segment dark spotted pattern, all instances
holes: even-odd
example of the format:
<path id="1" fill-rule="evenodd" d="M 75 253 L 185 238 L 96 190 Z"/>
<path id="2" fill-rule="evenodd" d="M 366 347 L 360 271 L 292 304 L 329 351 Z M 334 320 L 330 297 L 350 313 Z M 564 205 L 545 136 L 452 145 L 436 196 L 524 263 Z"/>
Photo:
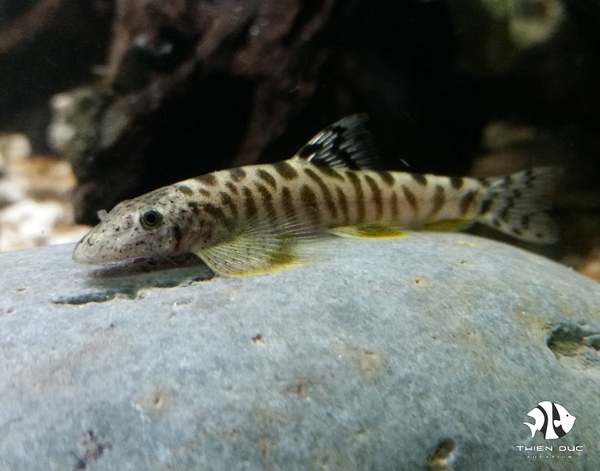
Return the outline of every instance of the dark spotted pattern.
<path id="1" fill-rule="evenodd" d="M 235 168 L 228 171 L 231 179 L 235 182 L 240 182 L 245 179 L 247 175 L 245 170 L 241 168 Z"/>
<path id="2" fill-rule="evenodd" d="M 227 187 L 230 191 L 232 195 L 238 196 L 239 194 L 238 186 L 236 185 L 232 182 L 231 181 L 227 181 L 226 184 Z"/>
<path id="3" fill-rule="evenodd" d="M 468 212 L 475 200 L 475 199 L 477 192 L 472 190 L 467 192 L 461 197 L 459 204 L 460 210 L 461 215 L 465 215 Z"/>
<path id="4" fill-rule="evenodd" d="M 349 207 L 346 195 L 340 187 L 336 187 L 336 191 L 338 203 L 342 214 L 343 219 L 342 224 L 349 223 L 350 219 L 349 218 Z"/>
<path id="5" fill-rule="evenodd" d="M 365 208 L 364 193 L 362 185 L 360 179 L 355 172 L 347 171 L 346 174 L 349 180 L 354 188 L 356 197 L 355 202 L 357 206 L 358 216 L 359 221 L 364 220 L 365 216 Z"/>
<path id="6" fill-rule="evenodd" d="M 419 174 L 410 174 L 414 181 L 423 186 L 427 185 L 427 179 L 425 175 Z"/>
<path id="7" fill-rule="evenodd" d="M 398 196 L 396 192 L 394 190 L 391 195 L 390 205 L 391 213 L 391 217 L 394 218 L 398 218 L 400 214 L 399 211 L 399 207 Z"/>
<path id="8" fill-rule="evenodd" d="M 282 192 L 283 209 L 285 213 L 292 214 L 296 214 L 296 210 L 293 201 L 291 192 L 287 187 L 283 187 Z"/>
<path id="9" fill-rule="evenodd" d="M 415 195 L 406 185 L 402 185 L 402 190 L 405 198 L 411 207 L 413 211 L 417 211 L 417 200 Z"/>
<path id="10" fill-rule="evenodd" d="M 194 215 L 198 215 L 200 212 L 200 207 L 199 203 L 192 201 L 191 201 L 187 203 L 187 204 L 190 209 L 194 214 Z"/>
<path id="11" fill-rule="evenodd" d="M 382 192 L 377 183 L 370 175 L 365 175 L 365 180 L 369 186 L 371 190 L 372 197 L 376 207 L 376 217 L 381 218 L 383 214 L 383 199 Z"/>
<path id="12" fill-rule="evenodd" d="M 480 215 L 485 215 L 491 209 L 493 200 L 490 198 L 486 198 L 482 203 L 480 210 Z M 462 209 L 462 204 L 461 207 Z"/>
<path id="13" fill-rule="evenodd" d="M 229 221 L 226 215 L 222 209 L 216 205 L 212 204 L 202 204 L 202 210 L 207 214 L 211 215 L 215 221 L 225 224 L 227 226 L 229 226 Z"/>
<path id="14" fill-rule="evenodd" d="M 169 187 L 164 187 L 166 188 L 161 188 L 152 192 L 151 192 L 144 196 L 144 200 L 148 205 L 152 205 L 156 203 L 164 197 L 168 195 L 170 191 L 171 191 Z M 135 205 L 135 200 L 127 200 L 127 204 L 125 207 L 133 208 Z M 122 204 L 125 202 L 121 203 Z"/>
<path id="15" fill-rule="evenodd" d="M 304 170 L 307 176 L 317 183 L 322 193 L 327 209 L 333 219 L 337 217 L 337 208 L 335 204 L 333 196 L 331 192 L 328 187 L 320 176 L 314 171 L 310 168 L 305 168 Z"/>
<path id="16" fill-rule="evenodd" d="M 285 161 L 274 164 L 273 163 L 273 167 L 280 176 L 286 180 L 290 181 L 295 179 L 298 177 L 298 173 L 290 163 Z"/>
<path id="17" fill-rule="evenodd" d="M 344 177 L 339 171 L 332 167 L 324 165 L 314 165 L 314 168 L 318 171 L 329 177 L 342 181 L 345 181 Z"/>
<path id="18" fill-rule="evenodd" d="M 174 242 L 174 247 L 175 251 L 178 251 L 183 237 L 183 232 L 179 226 L 175 224 L 175 225 L 172 226 L 172 238 Z"/>
<path id="19" fill-rule="evenodd" d="M 251 190 L 247 187 L 243 187 L 242 192 L 244 199 L 244 206 L 247 219 L 253 218 L 257 214 L 258 210 L 254 197 Z"/>
<path id="20" fill-rule="evenodd" d="M 451 177 L 450 180 L 451 185 L 453 189 L 458 190 L 459 190 L 463 187 L 464 183 L 464 179 L 459 177 Z"/>
<path id="21" fill-rule="evenodd" d="M 270 215 L 274 214 L 273 195 L 264 185 L 260 184 L 256 184 L 257 189 L 260 194 L 262 203 L 266 213 Z"/>
<path id="22" fill-rule="evenodd" d="M 210 173 L 212 174 L 208 174 L 201 176 L 195 178 L 196 181 L 207 186 L 215 186 L 217 183 L 217 179 L 214 174 Z"/>
<path id="23" fill-rule="evenodd" d="M 237 218 L 238 214 L 238 210 L 237 206 L 235 202 L 229 193 L 223 191 L 219 193 L 220 197 L 221 204 L 226 207 L 228 208 L 231 213 L 233 218 Z"/>
<path id="24" fill-rule="evenodd" d="M 189 187 L 185 185 L 180 185 L 177 187 L 180 192 L 187 196 L 191 196 L 194 194 L 190 187 Z"/>
<path id="25" fill-rule="evenodd" d="M 510 198 L 507 199 L 504 207 L 497 213 L 497 217 L 501 220 L 508 223 L 511 210 L 514 208 L 514 199 Z M 489 210 L 488 200 L 487 199 L 482 207 L 481 215 L 487 213 Z M 483 211 L 483 206 L 485 206 L 485 211 Z"/>
<path id="26" fill-rule="evenodd" d="M 277 182 L 276 180 L 270 173 L 263 169 L 259 169 L 257 173 L 258 177 L 269 185 L 272 189 L 276 189 L 277 187 Z"/>
<path id="27" fill-rule="evenodd" d="M 386 171 L 381 171 L 383 172 L 378 172 L 378 174 L 384 183 L 391 187 L 395 185 L 396 181 L 394 177 L 390 172 Z"/>
<path id="28" fill-rule="evenodd" d="M 309 209 L 318 209 L 318 204 L 317 197 L 313 190 L 307 185 L 303 185 L 300 192 L 300 198 L 304 208 Z"/>
<path id="29" fill-rule="evenodd" d="M 446 201 L 446 197 L 444 188 L 437 184 L 433 197 L 433 201 L 432 205 L 431 216 L 435 215 L 440 212 L 444 205 Z"/>

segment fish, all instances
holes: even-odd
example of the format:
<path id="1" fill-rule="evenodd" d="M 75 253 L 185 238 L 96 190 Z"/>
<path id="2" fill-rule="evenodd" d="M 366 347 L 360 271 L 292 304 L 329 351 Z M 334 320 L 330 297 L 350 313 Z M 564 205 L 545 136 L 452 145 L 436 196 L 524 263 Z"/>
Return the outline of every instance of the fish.
<path id="1" fill-rule="evenodd" d="M 546 401 L 541 401 L 538 406 L 530 411 L 527 415 L 535 420 L 534 424 L 527 422 L 523 422 L 524 425 L 528 426 L 531 432 L 531 438 L 534 438 L 536 432 L 540 431 L 545 439 L 557 439 L 562 437 L 571 431 L 575 423 L 576 417 L 569 413 L 565 407 L 557 403 Z"/>
<path id="2" fill-rule="evenodd" d="M 98 211 L 100 223 L 81 239 L 73 251 L 74 262 L 96 265 L 104 265 L 145 258 L 169 257 L 191 252 L 201 259 L 217 274 L 226 277 L 247 276 L 271 273 L 312 262 L 314 243 L 331 234 L 348 238 L 377 239 L 399 238 L 418 230 L 458 230 L 479 222 L 524 241 L 553 244 L 557 238 L 556 225 L 547 212 L 551 205 L 551 194 L 561 171 L 553 167 L 540 167 L 501 177 L 481 179 L 382 170 L 370 132 L 365 128 L 366 114 L 348 116 L 329 126 L 315 136 L 290 159 L 276 163 L 252 165 L 217 171 L 160 188 L 138 197 L 120 202 L 110 212 Z"/>

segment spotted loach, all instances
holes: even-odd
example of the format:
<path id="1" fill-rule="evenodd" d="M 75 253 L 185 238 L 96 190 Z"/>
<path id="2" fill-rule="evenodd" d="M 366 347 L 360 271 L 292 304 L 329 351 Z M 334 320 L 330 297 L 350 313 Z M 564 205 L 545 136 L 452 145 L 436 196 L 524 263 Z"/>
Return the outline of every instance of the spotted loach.
<path id="1" fill-rule="evenodd" d="M 384 239 L 402 237 L 409 231 L 426 230 L 458 230 L 479 222 L 524 241 L 552 244 L 557 238 L 556 225 L 547 213 L 560 170 L 552 167 L 540 167 L 501 177 L 482 179 L 419 174 L 381 170 L 369 133 L 364 127 L 367 115 L 357 114 L 342 119 L 317 134 L 290 159 L 278 163 L 247 166 L 214 172 L 167 186 L 118 204 L 109 212 L 99 211 L 100 223 L 81 239 L 75 248 L 73 258 L 76 262 L 103 265 L 143 258 L 167 257 L 193 252 L 220 276 L 245 276 L 275 272 L 303 264 L 314 258 L 313 247 L 328 234 L 355 238 Z"/>

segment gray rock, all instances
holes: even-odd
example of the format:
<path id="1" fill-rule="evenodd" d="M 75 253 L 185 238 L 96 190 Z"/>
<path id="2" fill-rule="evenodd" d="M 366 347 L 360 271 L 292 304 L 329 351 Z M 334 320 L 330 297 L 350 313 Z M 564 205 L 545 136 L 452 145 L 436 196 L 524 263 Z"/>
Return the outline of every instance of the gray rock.
<path id="1" fill-rule="evenodd" d="M 270 276 L 233 279 L 211 277 L 206 267 L 193 262 L 163 269 L 129 266 L 100 270 L 71 262 L 72 244 L 0 255 L 0 470 L 10 470 L 342 470 L 594 470 L 600 461 L 598 434 L 600 419 L 600 286 L 547 259 L 499 243 L 462 234 L 428 234 L 395 241 L 377 242 L 336 239 L 320 263 Z M 534 423 L 526 414 L 544 400 L 559 403 L 577 418 L 571 431 L 558 440 L 545 440 L 539 431 L 532 440 L 524 421 Z M 554 452 L 529 452 L 516 446 L 553 446 Z M 583 447 L 584 451 L 558 452 L 558 446 Z"/>

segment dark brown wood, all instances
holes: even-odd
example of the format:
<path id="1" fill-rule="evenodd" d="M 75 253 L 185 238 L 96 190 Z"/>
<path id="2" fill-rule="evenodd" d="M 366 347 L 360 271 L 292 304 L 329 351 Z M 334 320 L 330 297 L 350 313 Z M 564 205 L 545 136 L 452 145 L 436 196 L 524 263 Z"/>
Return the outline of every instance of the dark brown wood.
<path id="1" fill-rule="evenodd" d="M 114 30 L 108 61 L 108 74 L 103 85 L 92 90 L 97 111 L 85 119 L 76 116 L 85 103 L 75 102 L 73 113 L 77 145 L 67 146 L 61 150 L 72 162 L 80 185 L 75 195 L 76 217 L 81 222 L 95 222 L 97 209 L 111 207 L 121 199 L 179 180 L 218 169 L 255 163 L 265 148 L 283 133 L 291 119 L 305 106 L 315 92 L 320 74 L 336 46 L 336 34 L 354 3 L 347 0 L 237 0 L 196 1 L 116 0 Z"/>

